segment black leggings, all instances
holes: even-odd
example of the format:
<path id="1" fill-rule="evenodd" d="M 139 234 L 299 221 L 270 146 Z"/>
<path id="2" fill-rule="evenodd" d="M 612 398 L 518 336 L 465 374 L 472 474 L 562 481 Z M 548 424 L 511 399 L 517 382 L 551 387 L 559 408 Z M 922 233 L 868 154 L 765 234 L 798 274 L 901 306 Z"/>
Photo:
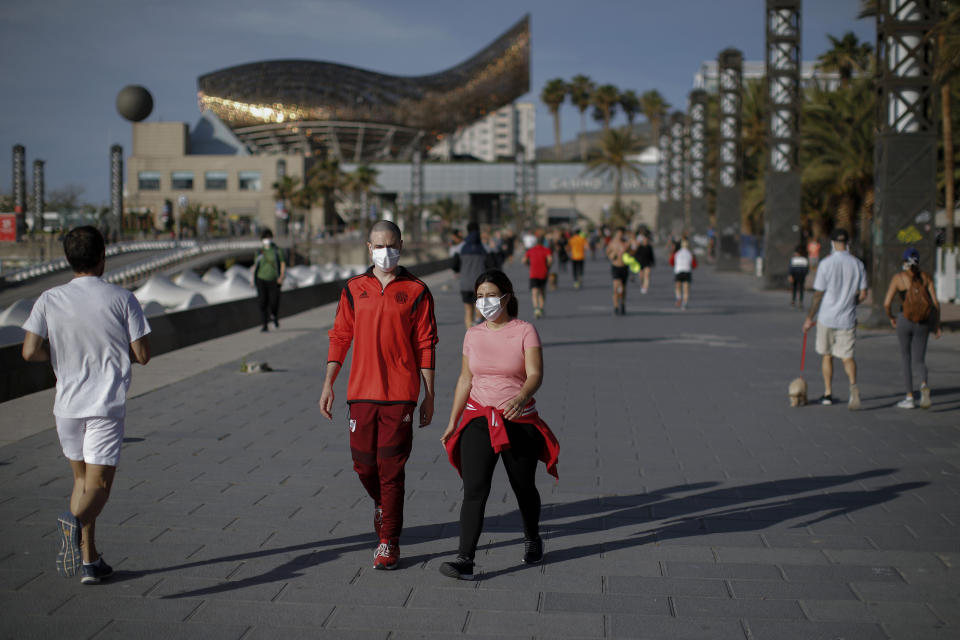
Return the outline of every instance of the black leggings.
<path id="1" fill-rule="evenodd" d="M 584 260 L 573 260 L 572 265 L 573 279 L 577 281 L 582 279 L 584 271 Z"/>
<path id="2" fill-rule="evenodd" d="M 460 515 L 461 528 L 459 554 L 473 560 L 482 528 L 486 502 L 490 492 L 493 474 L 498 458 L 502 458 L 509 481 L 517 499 L 523 523 L 525 539 L 538 538 L 541 500 L 535 481 L 535 473 L 544 441 L 537 428 L 533 424 L 505 422 L 511 446 L 499 454 L 495 453 L 491 445 L 486 418 L 476 418 L 467 424 L 461 434 L 459 443 L 464 494 Z"/>
<path id="3" fill-rule="evenodd" d="M 277 321 L 278 318 L 280 291 L 280 284 L 274 280 L 264 280 L 256 277 L 256 285 L 258 296 L 259 305 L 263 327 L 266 327 L 271 317 Z"/>
<path id="4" fill-rule="evenodd" d="M 790 274 L 792 277 L 792 302 L 796 302 L 799 295 L 799 301 L 802 305 L 803 301 L 805 279 L 807 275 L 807 270 L 791 270 Z"/>

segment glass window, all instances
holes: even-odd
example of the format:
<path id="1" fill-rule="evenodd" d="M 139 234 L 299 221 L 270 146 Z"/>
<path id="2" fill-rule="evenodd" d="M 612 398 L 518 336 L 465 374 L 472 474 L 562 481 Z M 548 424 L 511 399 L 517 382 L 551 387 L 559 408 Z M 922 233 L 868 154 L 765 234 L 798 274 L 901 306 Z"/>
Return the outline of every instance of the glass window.
<path id="1" fill-rule="evenodd" d="M 257 171 L 240 171 L 238 174 L 238 188 L 242 191 L 261 191 L 261 173 Z"/>
<path id="2" fill-rule="evenodd" d="M 215 171 L 207 171 L 205 174 L 205 190 L 227 190 L 227 179 L 228 175 L 227 172 Z"/>
<path id="3" fill-rule="evenodd" d="M 161 176 L 160 172 L 146 171 L 142 171 L 138 173 L 138 190 L 160 190 L 160 182 Z"/>
<path id="4" fill-rule="evenodd" d="M 193 172 L 185 171 L 175 171 L 171 173 L 171 188 L 174 190 L 193 190 Z"/>

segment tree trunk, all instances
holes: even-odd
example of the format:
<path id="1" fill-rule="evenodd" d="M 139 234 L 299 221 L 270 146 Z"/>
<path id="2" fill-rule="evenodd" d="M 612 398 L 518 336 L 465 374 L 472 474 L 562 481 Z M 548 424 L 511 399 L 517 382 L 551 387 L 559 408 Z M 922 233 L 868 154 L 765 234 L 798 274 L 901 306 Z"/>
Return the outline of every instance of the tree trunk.
<path id="1" fill-rule="evenodd" d="M 859 214 L 859 222 L 861 253 L 860 257 L 864 262 L 868 270 L 871 268 L 873 249 L 872 239 L 873 233 L 873 211 L 875 200 L 875 191 L 871 185 L 864 193 Z"/>
<path id="2" fill-rule="evenodd" d="M 941 87 L 942 119 L 944 159 L 945 197 L 946 229 L 946 245 L 950 247 L 956 246 L 956 240 L 954 232 L 955 220 L 954 165 L 953 142 L 950 83 L 944 80 Z M 945 36 L 942 32 L 939 37 L 939 41 L 941 52 L 944 47 Z"/>
<path id="3" fill-rule="evenodd" d="M 853 222 L 854 200 L 850 195 L 843 195 L 839 197 L 835 221 L 835 227 L 845 229 L 851 236 L 853 231 Z"/>
<path id="4" fill-rule="evenodd" d="M 586 158 L 585 124 L 585 110 L 580 110 L 580 134 L 579 138 L 580 158 L 580 162 L 585 162 Z"/>
<path id="5" fill-rule="evenodd" d="M 554 152 L 555 160 L 559 161 L 561 158 L 561 130 L 559 114 L 558 112 L 553 112 L 554 136 Z"/>

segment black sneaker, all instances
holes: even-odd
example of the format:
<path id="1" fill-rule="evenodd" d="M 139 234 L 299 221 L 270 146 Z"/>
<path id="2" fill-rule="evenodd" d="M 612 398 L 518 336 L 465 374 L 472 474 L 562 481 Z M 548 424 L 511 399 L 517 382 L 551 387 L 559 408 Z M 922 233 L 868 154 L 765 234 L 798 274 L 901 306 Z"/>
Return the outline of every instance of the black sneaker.
<path id="1" fill-rule="evenodd" d="M 102 580 L 112 576 L 113 572 L 112 568 L 103 560 L 101 556 L 96 563 L 90 564 L 83 563 L 81 570 L 81 584 L 98 584 Z"/>
<path id="2" fill-rule="evenodd" d="M 819 399 L 819 403 L 822 405 L 831 405 L 833 404 L 833 400 L 832 395 L 824 395 Z"/>
<path id="3" fill-rule="evenodd" d="M 524 539 L 524 555 L 522 561 L 526 564 L 536 564 L 542 562 L 544 551 L 544 547 L 542 539 L 539 535 L 536 539 Z"/>
<path id="4" fill-rule="evenodd" d="M 451 578 L 463 580 L 474 580 L 474 562 L 460 554 L 455 561 L 442 563 L 439 568 L 440 573 Z"/>

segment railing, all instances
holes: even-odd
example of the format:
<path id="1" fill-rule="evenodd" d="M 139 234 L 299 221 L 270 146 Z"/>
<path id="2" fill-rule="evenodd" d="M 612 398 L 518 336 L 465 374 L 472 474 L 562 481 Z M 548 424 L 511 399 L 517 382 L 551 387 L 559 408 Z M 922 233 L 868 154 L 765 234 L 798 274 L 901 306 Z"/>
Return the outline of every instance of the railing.
<path id="1" fill-rule="evenodd" d="M 259 240 L 233 240 L 201 242 L 194 239 L 189 240 L 165 240 L 122 242 L 106 246 L 106 257 L 135 252 L 171 250 L 173 254 L 144 261 L 106 274 L 104 278 L 111 282 L 116 283 L 124 281 L 125 277 L 116 274 L 124 273 L 128 279 L 132 273 L 148 274 L 154 270 L 175 264 L 187 258 L 203 253 L 217 251 L 256 249 L 261 245 Z M 3 276 L 3 280 L 9 284 L 21 284 L 31 279 L 69 269 L 69 265 L 65 257 L 17 270 Z M 153 265 L 153 269 L 143 270 L 148 265 Z"/>

